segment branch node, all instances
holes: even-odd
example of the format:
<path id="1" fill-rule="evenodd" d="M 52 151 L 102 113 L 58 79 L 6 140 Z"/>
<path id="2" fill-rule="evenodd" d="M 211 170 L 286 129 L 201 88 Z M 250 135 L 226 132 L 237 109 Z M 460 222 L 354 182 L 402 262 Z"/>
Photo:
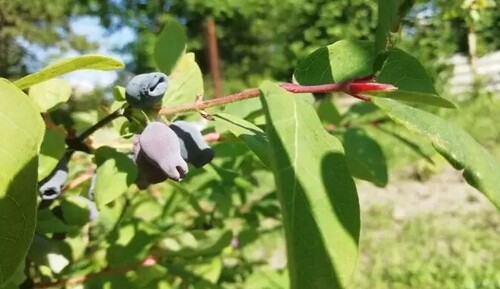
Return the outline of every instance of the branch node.
<path id="1" fill-rule="evenodd" d="M 201 94 L 197 94 L 195 98 L 195 103 L 194 105 L 196 110 L 200 115 L 202 117 L 207 120 L 211 121 L 214 120 L 214 116 L 210 114 L 204 109 L 200 109 L 200 105 L 204 104 L 203 103 L 203 95 Z"/>

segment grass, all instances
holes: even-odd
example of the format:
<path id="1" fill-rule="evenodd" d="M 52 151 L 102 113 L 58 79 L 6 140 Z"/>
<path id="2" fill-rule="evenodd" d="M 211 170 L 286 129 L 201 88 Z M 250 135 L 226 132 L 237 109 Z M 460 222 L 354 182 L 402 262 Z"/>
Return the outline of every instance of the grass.
<path id="1" fill-rule="evenodd" d="M 423 215 L 409 219 L 398 220 L 393 217 L 393 211 L 391 207 L 374 206 L 362 214 L 361 254 L 360 263 L 351 288 L 385 288 L 404 289 L 408 288 L 471 289 L 482 288 L 487 289 L 500 288 L 500 214 L 494 209 L 466 213 Z"/>

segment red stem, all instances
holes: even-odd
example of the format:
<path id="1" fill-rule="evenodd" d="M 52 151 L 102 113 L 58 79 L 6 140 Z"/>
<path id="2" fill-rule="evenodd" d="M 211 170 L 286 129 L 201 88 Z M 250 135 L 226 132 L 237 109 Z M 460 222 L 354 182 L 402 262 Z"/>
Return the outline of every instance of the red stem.
<path id="1" fill-rule="evenodd" d="M 359 93 L 365 92 L 386 91 L 393 91 L 397 89 L 394 85 L 371 82 L 364 79 L 355 80 L 346 82 L 320 85 L 314 85 L 308 86 L 291 83 L 284 83 L 280 86 L 291 93 L 326 93 L 330 92 L 341 91 L 354 97 L 366 101 L 370 101 L 370 97 Z M 159 115 L 173 115 L 184 112 L 191 111 L 201 111 L 207 108 L 218 106 L 242 100 L 259 96 L 260 92 L 259 88 L 252 88 L 241 92 L 217 98 L 204 101 L 196 101 L 193 103 L 189 103 L 171 107 L 165 107 L 159 110 Z"/>

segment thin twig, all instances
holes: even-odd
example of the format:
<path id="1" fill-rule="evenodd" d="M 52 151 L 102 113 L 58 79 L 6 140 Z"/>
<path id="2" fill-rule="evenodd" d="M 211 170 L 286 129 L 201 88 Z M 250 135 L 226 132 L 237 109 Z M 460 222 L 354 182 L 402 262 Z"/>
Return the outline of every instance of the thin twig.
<path id="1" fill-rule="evenodd" d="M 212 107 L 226 104 L 250 98 L 256 97 L 260 95 L 260 90 L 257 88 L 253 88 L 237 93 L 225 96 L 219 98 L 196 102 L 178 105 L 178 106 L 162 108 L 159 112 L 160 115 L 172 115 L 184 112 L 201 110 Z"/>
<path id="2" fill-rule="evenodd" d="M 82 174 L 65 185 L 62 189 L 63 192 L 69 190 L 70 190 L 78 186 L 88 180 L 91 179 L 95 171 L 92 167 L 91 169 L 89 169 Z"/>
<path id="3" fill-rule="evenodd" d="M 125 115 L 122 112 L 122 108 L 121 108 L 117 110 L 116 110 L 99 121 L 94 125 L 89 128 L 80 134 L 77 138 L 77 142 L 82 142 L 89 136 L 99 129 L 107 124 L 113 120 L 120 117 Z"/>
<path id="4" fill-rule="evenodd" d="M 108 274 L 108 275 L 119 274 L 123 274 L 129 271 L 133 270 L 142 265 L 143 261 L 139 263 L 116 268 L 112 268 L 108 267 L 101 271 L 82 276 L 77 276 L 71 277 L 67 279 L 62 279 L 55 282 L 49 283 L 44 283 L 35 285 L 35 289 L 56 288 L 60 288 L 68 286 L 72 286 L 85 283 L 93 279 L 98 276 Z"/>
<path id="5" fill-rule="evenodd" d="M 291 83 L 284 83 L 280 86 L 291 93 L 326 93 L 330 92 L 341 91 L 364 101 L 370 101 L 370 97 L 360 94 L 360 92 L 379 91 L 392 91 L 398 88 L 391 85 L 371 82 L 368 80 L 360 79 L 346 82 L 320 85 L 312 85 L 308 86 Z M 160 109 L 158 113 L 161 115 L 174 115 L 180 113 L 191 111 L 198 111 L 212 107 L 231 103 L 259 96 L 260 92 L 259 88 L 252 88 L 244 91 L 213 99 L 202 101 L 196 101 L 193 103 L 189 103 L 171 107 L 167 107 Z M 351 91 L 351 86 L 355 87 L 356 91 Z"/>

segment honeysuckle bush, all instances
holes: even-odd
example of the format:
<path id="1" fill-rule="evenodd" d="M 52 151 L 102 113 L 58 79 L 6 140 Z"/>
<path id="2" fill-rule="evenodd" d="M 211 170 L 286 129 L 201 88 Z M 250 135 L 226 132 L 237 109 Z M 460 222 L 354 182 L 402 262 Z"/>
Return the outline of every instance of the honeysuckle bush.
<path id="1" fill-rule="evenodd" d="M 412 5 L 404 1 L 380 1 L 378 26 L 374 41 L 342 40 L 320 48 L 298 63 L 290 83 L 263 82 L 260 86 L 220 98 L 204 100 L 202 75 L 192 53 L 187 52 L 184 28 L 173 20 L 167 23 L 158 37 L 154 53 L 159 72 L 153 83 L 145 86 L 124 85 L 113 88 L 114 100 L 107 115 L 95 123 L 83 128 L 55 118 L 56 111 L 72 96 L 69 84 L 57 76 L 79 69 L 117 70 L 125 67 L 119 60 L 99 55 L 85 55 L 60 61 L 15 81 L 0 80 L 0 99 L 2 172 L 0 178 L 0 286 L 4 288 L 74 288 L 228 288 L 347 288 L 357 263 L 360 225 L 360 214 L 355 179 L 363 179 L 383 188 L 388 182 L 387 166 L 381 148 L 370 132 L 383 131 L 432 160 L 418 148 L 422 145 L 407 137 L 408 132 L 421 136 L 456 169 L 461 170 L 466 181 L 489 199 L 496 207 L 500 207 L 500 163 L 462 129 L 427 111 L 428 106 L 454 108 L 454 104 L 436 93 L 430 78 L 417 59 L 407 52 L 397 48 L 397 32 L 400 20 Z M 199 163 L 188 148 L 181 154 L 180 141 L 170 133 L 147 133 L 147 138 L 140 138 L 146 127 L 171 125 L 182 120 L 204 132 L 203 147 L 214 151 L 207 162 Z M 137 185 L 139 164 L 133 151 L 138 136 L 148 147 L 145 160 L 159 173 L 166 173 L 161 180 Z M 332 100 L 331 92 L 342 92 L 359 100 L 344 113 L 340 113 Z M 174 178 L 164 170 L 161 162 L 173 156 L 183 169 Z M 177 142 L 166 157 L 148 145 L 165 140 Z M 149 91 L 154 98 L 141 101 L 132 91 Z"/>

